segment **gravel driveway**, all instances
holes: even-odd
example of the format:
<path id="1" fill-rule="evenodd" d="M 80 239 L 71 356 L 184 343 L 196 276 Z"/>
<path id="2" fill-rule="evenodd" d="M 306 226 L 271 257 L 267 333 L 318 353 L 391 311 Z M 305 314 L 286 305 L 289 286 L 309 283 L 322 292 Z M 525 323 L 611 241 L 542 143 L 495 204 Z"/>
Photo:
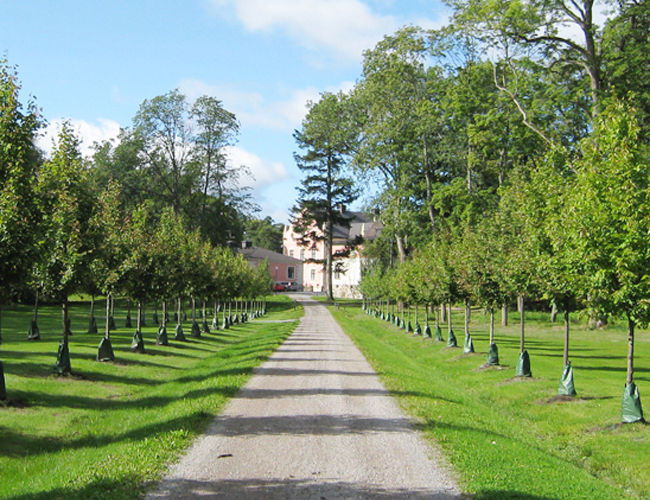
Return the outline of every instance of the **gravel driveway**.
<path id="1" fill-rule="evenodd" d="M 197 440 L 178 464 L 172 467 L 166 477 L 145 499 L 245 499 L 249 500 L 298 499 L 322 500 L 349 499 L 448 500 L 461 498 L 448 470 L 436 462 L 436 453 L 424 443 L 390 397 L 361 353 L 341 329 L 324 306 L 304 296 L 295 296 L 305 307 L 305 315 L 292 335 L 256 373 L 201 438 Z"/>

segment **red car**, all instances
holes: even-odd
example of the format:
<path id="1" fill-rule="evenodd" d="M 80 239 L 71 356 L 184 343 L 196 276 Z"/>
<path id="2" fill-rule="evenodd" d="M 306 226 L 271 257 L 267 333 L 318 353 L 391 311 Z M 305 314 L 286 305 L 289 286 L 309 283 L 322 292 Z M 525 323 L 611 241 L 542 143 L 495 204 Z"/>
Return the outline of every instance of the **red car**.
<path id="1" fill-rule="evenodd" d="M 278 292 L 285 291 L 285 286 L 281 283 L 276 282 L 273 286 L 273 291 Z"/>

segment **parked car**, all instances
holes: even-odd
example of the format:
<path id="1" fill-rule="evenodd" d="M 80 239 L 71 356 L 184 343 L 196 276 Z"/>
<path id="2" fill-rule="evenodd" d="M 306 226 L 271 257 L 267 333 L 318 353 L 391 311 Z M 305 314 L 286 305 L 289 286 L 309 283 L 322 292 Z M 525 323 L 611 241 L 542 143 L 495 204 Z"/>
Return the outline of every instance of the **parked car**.
<path id="1" fill-rule="evenodd" d="M 278 282 L 275 282 L 273 286 L 273 290 L 274 292 L 278 292 L 285 291 L 285 287 L 282 283 Z"/>
<path id="2" fill-rule="evenodd" d="M 299 291 L 300 287 L 298 283 L 296 282 L 288 282 L 287 284 L 286 282 L 285 289 L 287 291 Z"/>

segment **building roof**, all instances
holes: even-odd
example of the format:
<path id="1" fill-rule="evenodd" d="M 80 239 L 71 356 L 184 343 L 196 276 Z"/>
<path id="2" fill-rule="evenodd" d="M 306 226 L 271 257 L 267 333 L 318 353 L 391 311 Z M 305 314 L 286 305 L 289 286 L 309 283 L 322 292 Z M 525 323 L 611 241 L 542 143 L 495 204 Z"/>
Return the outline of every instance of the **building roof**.
<path id="1" fill-rule="evenodd" d="M 352 212 L 346 211 L 342 214 L 350 220 L 350 226 L 349 228 L 338 225 L 334 225 L 333 234 L 334 240 L 344 242 L 353 240 L 357 237 L 362 237 L 366 240 L 371 241 L 377 237 L 383 228 L 383 223 L 373 220 L 373 218 L 364 212 Z"/>
<path id="2" fill-rule="evenodd" d="M 302 264 L 301 260 L 286 255 L 262 248 L 254 247 L 250 247 L 246 248 L 238 248 L 237 251 L 243 255 L 248 260 L 260 260 L 268 259 L 269 262 L 290 264 L 291 265 L 297 265 Z"/>

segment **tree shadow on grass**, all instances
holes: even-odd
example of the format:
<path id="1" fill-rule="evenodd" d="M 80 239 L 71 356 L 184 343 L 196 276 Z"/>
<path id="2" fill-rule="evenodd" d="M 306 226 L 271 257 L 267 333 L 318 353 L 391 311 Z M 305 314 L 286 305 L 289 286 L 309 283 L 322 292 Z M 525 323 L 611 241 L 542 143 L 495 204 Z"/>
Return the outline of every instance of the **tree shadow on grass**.
<path id="1" fill-rule="evenodd" d="M 76 500 L 100 499 L 111 500 L 136 500 L 141 498 L 145 491 L 145 486 L 140 482 L 136 476 L 124 476 L 117 479 L 101 479 L 95 480 L 82 487 L 62 487 L 40 492 L 19 494 L 7 498 L 7 500 L 51 500 L 55 499 Z"/>
<path id="2" fill-rule="evenodd" d="M 625 373 L 628 370 L 624 363 L 620 366 L 613 367 L 611 366 L 582 366 L 576 367 L 582 370 L 596 371 L 619 372 Z M 634 366 L 634 373 L 650 373 L 650 368 L 645 368 Z"/>
<path id="3" fill-rule="evenodd" d="M 195 431 L 197 426 L 203 427 L 213 419 L 215 415 L 202 411 L 197 411 L 191 414 L 131 429 L 123 433 L 110 432 L 110 429 L 106 429 L 106 434 L 98 435 L 91 435 L 73 438 L 45 437 L 38 435 L 23 432 L 17 433 L 10 429 L 0 426 L 0 440 L 3 444 L 0 450 L 0 456 L 19 457 L 37 456 L 58 453 L 64 450 L 69 450 L 85 448 L 100 448 L 115 443 L 125 441 L 142 441 L 173 432 L 184 431 Z"/>
<path id="4" fill-rule="evenodd" d="M 14 359 L 28 359 L 41 356 L 46 357 L 56 356 L 56 350 L 52 351 L 40 351 L 36 352 L 32 351 L 23 351 L 7 350 L 3 348 L 0 351 L 0 356 L 3 360 Z"/>
<path id="5" fill-rule="evenodd" d="M 570 360 L 577 359 L 583 359 L 588 361 L 593 360 L 608 360 L 620 362 L 622 363 L 625 362 L 626 358 L 625 356 L 605 356 L 583 355 L 577 355 L 570 353 L 569 356 Z M 560 350 L 553 354 L 534 351 L 535 356 L 557 358 L 563 358 L 563 354 Z M 577 366 L 574 362 L 574 367 Z"/>
<path id="6" fill-rule="evenodd" d="M 526 347 L 533 351 L 541 351 L 562 352 L 562 343 L 556 343 L 557 347 L 549 346 L 550 341 L 538 340 L 527 338 L 525 342 Z M 501 337 L 503 338 L 496 337 L 494 342 L 498 345 L 510 346 L 518 348 L 520 345 L 520 339 L 512 337 Z M 574 347 L 572 347 L 572 352 L 589 352 L 599 350 L 595 348 L 581 347 Z"/>

